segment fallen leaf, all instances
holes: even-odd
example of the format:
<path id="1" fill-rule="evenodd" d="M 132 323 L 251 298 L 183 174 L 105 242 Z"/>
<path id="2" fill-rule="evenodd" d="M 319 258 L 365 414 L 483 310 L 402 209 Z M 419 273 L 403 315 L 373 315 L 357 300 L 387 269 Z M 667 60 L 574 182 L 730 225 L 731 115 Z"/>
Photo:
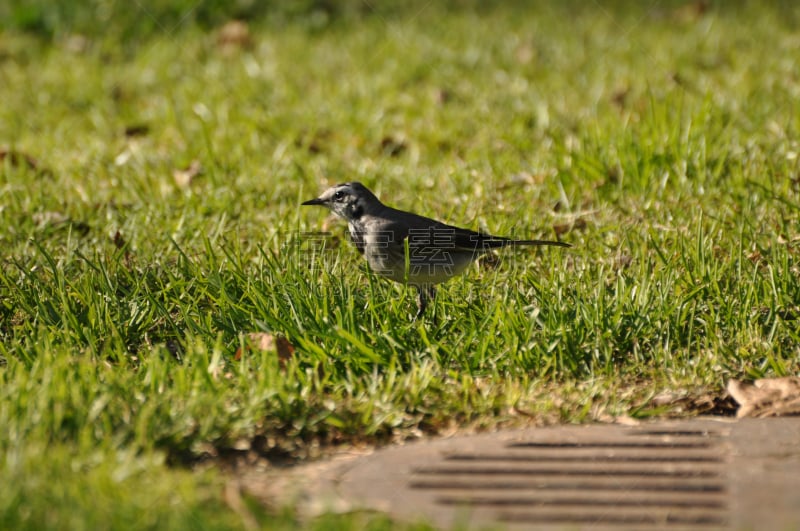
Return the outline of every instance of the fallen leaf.
<path id="1" fill-rule="evenodd" d="M 548 177 L 548 173 L 544 172 L 531 173 L 524 171 L 511 175 L 507 182 L 504 183 L 497 186 L 497 190 L 505 190 L 516 187 L 525 186 L 533 186 L 542 184 Z"/>
<path id="2" fill-rule="evenodd" d="M 32 214 L 31 218 L 37 227 L 43 227 L 61 225 L 69 222 L 69 217 L 64 213 L 52 211 L 45 211 L 43 212 L 37 212 Z"/>
<path id="3" fill-rule="evenodd" d="M 87 235 L 91 230 L 89 224 L 83 221 L 74 219 L 60 212 L 48 211 L 35 213 L 30 218 L 39 229 L 58 230 L 69 229 L 82 236 Z"/>
<path id="4" fill-rule="evenodd" d="M 435 103 L 439 105 L 443 105 L 449 103 L 453 98 L 452 92 L 445 88 L 437 88 L 432 91 L 432 97 Z"/>
<path id="5" fill-rule="evenodd" d="M 480 257 L 478 263 L 480 267 L 487 269 L 492 270 L 497 268 L 501 261 L 501 260 L 498 254 L 493 252 L 490 252 L 485 254 Z"/>
<path id="6" fill-rule="evenodd" d="M 614 266 L 617 270 L 621 269 L 626 268 L 633 262 L 633 256 L 629 254 L 625 253 L 618 253 L 614 260 Z"/>
<path id="7" fill-rule="evenodd" d="M 682 87 L 688 86 L 688 81 L 685 76 L 678 72 L 672 72 L 669 77 L 674 83 Z"/>
<path id="8" fill-rule="evenodd" d="M 173 177 L 176 184 L 182 188 L 186 188 L 190 186 L 194 178 L 202 173 L 202 166 L 200 162 L 195 159 L 186 168 L 173 170 Z"/>
<path id="9" fill-rule="evenodd" d="M 581 230 L 587 228 L 587 222 L 582 218 L 578 218 L 573 221 L 569 223 L 559 224 L 554 225 L 553 229 L 556 235 L 560 236 L 566 233 L 570 232 L 574 230 Z"/>
<path id="10" fill-rule="evenodd" d="M 86 36 L 79 34 L 69 34 L 63 41 L 64 48 L 68 51 L 75 54 L 81 54 L 87 51 L 90 45 L 90 40 Z"/>
<path id="11" fill-rule="evenodd" d="M 386 136 L 381 140 L 380 149 L 383 154 L 393 157 L 397 157 L 407 150 L 407 144 L 401 139 L 397 139 L 390 136 Z"/>
<path id="12" fill-rule="evenodd" d="M 168 339 L 165 343 L 165 347 L 170 354 L 179 362 L 183 361 L 182 353 L 183 355 L 183 349 L 181 345 L 177 340 L 173 339 Z"/>
<path id="13" fill-rule="evenodd" d="M 672 14 L 674 18 L 681 22 L 688 23 L 695 22 L 706 14 L 710 8 L 708 0 L 698 0 L 696 1 L 685 4 L 675 9 Z"/>
<path id="14" fill-rule="evenodd" d="M 757 250 L 750 252 L 747 257 L 750 262 L 754 264 L 758 264 L 762 259 L 762 254 Z"/>
<path id="15" fill-rule="evenodd" d="M 511 406 L 509 409 L 509 415 L 518 415 L 527 417 L 532 418 L 538 418 L 537 414 L 527 410 L 520 408 L 516 406 Z"/>
<path id="16" fill-rule="evenodd" d="M 40 170 L 40 166 L 37 160 L 31 156 L 25 153 L 19 151 L 6 148 L 0 148 L 0 161 L 4 161 L 8 160 L 8 163 L 13 167 L 18 167 L 25 166 L 33 170 L 45 172 L 47 170 Z"/>
<path id="17" fill-rule="evenodd" d="M 614 417 L 613 421 L 614 423 L 626 426 L 638 426 L 642 422 L 630 416 L 626 415 L 621 415 Z"/>
<path id="18" fill-rule="evenodd" d="M 720 396 L 716 391 L 698 390 L 693 391 L 683 390 L 667 390 L 659 393 L 650 400 L 650 405 L 660 409 L 667 408 L 671 414 L 685 414 L 732 415 L 734 410 L 733 402 L 728 395 Z"/>
<path id="19" fill-rule="evenodd" d="M 755 417 L 760 418 L 777 416 L 800 415 L 800 377 L 784 377 L 778 378 L 759 379 L 751 383 L 734 380 L 729 381 L 727 387 L 728 392 L 740 406 L 737 412 L 737 418 L 748 417 Z"/>
<path id="20" fill-rule="evenodd" d="M 126 126 L 124 130 L 125 136 L 129 138 L 134 137 L 147 135 L 150 131 L 149 125 L 145 124 L 132 124 Z"/>
<path id="21" fill-rule="evenodd" d="M 611 96 L 611 102 L 621 109 L 625 107 L 631 89 L 627 86 L 616 89 Z"/>
<path id="22" fill-rule="evenodd" d="M 248 344 L 244 350 L 272 351 L 276 352 L 281 366 L 284 366 L 294 355 L 295 349 L 291 343 L 285 337 L 263 332 L 256 332 L 247 334 Z M 237 362 L 241 360 L 243 353 L 241 346 L 236 352 L 234 358 Z"/>
<path id="23" fill-rule="evenodd" d="M 302 131 L 297 137 L 294 142 L 294 145 L 299 148 L 304 148 L 313 154 L 318 154 L 326 151 L 328 143 L 333 135 L 331 131 L 325 128 L 313 131 Z"/>
<path id="24" fill-rule="evenodd" d="M 525 42 L 518 46 L 515 51 L 515 57 L 517 61 L 521 64 L 527 64 L 531 62 L 535 57 L 537 53 L 533 46 L 529 42 Z"/>
<path id="25" fill-rule="evenodd" d="M 120 249 L 126 246 L 126 241 L 119 230 L 117 230 L 112 237 L 112 240 L 116 248 Z"/>
<path id="26" fill-rule="evenodd" d="M 229 53 L 237 49 L 250 49 L 253 45 L 248 24 L 242 21 L 234 20 L 227 23 L 221 27 L 217 35 L 217 43 L 223 52 Z"/>
<path id="27" fill-rule="evenodd" d="M 615 184 L 620 182 L 620 179 L 623 174 L 623 171 L 620 165 L 618 163 L 614 165 L 609 167 L 608 166 L 606 173 L 607 179 L 606 183 Z"/>
<path id="28" fill-rule="evenodd" d="M 125 149 L 114 158 L 114 164 L 118 166 L 123 166 L 128 163 L 128 161 L 132 158 L 133 154 L 130 149 Z"/>

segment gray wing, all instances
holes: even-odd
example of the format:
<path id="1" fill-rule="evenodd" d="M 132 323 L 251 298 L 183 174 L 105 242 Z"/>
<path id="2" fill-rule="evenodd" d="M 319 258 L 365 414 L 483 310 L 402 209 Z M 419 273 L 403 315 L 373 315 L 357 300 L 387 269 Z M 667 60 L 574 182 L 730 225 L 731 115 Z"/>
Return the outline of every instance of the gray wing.
<path id="1" fill-rule="evenodd" d="M 380 234 L 380 241 L 390 249 L 395 248 L 398 253 L 403 254 L 406 240 L 411 251 L 420 250 L 442 250 L 480 252 L 484 252 L 493 247 L 499 247 L 511 240 L 492 236 L 442 223 L 432 219 L 406 212 L 395 210 L 378 219 L 370 220 L 370 226 L 375 232 Z"/>
<path id="2" fill-rule="evenodd" d="M 565 242 L 546 240 L 521 240 L 487 234 L 442 223 L 432 219 L 408 213 L 401 213 L 406 215 L 406 223 L 410 228 L 405 236 L 409 239 L 409 247 L 418 246 L 428 248 L 442 249 L 447 248 L 459 251 L 470 251 L 474 253 L 483 253 L 493 249 L 514 245 L 537 246 L 545 245 L 550 246 L 571 247 Z"/>
<path id="3" fill-rule="evenodd" d="M 494 236 L 450 225 L 428 218 L 407 213 L 403 213 L 406 217 L 405 223 L 409 228 L 404 237 L 408 238 L 410 247 L 419 247 L 443 249 L 450 249 L 462 251 L 484 252 L 489 249 L 506 245 L 511 241 L 507 238 Z"/>

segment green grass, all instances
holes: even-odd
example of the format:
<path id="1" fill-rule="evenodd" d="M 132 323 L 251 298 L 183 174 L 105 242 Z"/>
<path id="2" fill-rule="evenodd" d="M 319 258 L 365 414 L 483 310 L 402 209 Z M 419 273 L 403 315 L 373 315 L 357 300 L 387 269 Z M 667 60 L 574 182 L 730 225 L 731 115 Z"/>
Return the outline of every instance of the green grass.
<path id="1" fill-rule="evenodd" d="M 374 12 L 358 4 L 332 14 L 312 2 L 250 20 L 251 46 L 226 48 L 217 41 L 217 23 L 232 14 L 213 3 L 180 24 L 181 4 L 152 3 L 170 31 L 141 22 L 141 10 L 105 20 L 130 38 L 88 23 L 100 2 L 60 16 L 15 2 L 0 42 L 0 147 L 11 151 L 0 165 L 0 510 L 1 529 L 187 528 L 294 527 L 300 524 L 291 507 L 274 513 L 245 495 L 246 516 L 224 496 L 227 479 L 216 457 L 249 448 L 263 459 L 283 463 L 315 458 L 340 444 L 382 444 L 423 433 L 547 422 L 586 422 L 624 415 L 645 418 L 679 411 L 650 401 L 656 393 L 719 393 L 728 379 L 796 374 L 800 368 L 799 180 L 797 38 L 800 11 L 791 3 L 724 2 L 698 14 L 697 5 L 675 2 L 587 4 L 443 8 L 422 3 Z M 441 287 L 434 308 L 435 319 L 413 324 L 414 292 L 369 275 L 338 223 L 329 223 L 323 210 L 297 206 L 334 182 L 360 179 L 390 204 L 462 225 L 520 237 L 561 237 L 574 248 L 509 251 Z M 318 529 L 401 527 L 379 516 L 351 515 L 302 522 Z M 296 349 L 289 360 L 249 346 L 249 333 L 284 335 Z M 183 186 L 172 175 L 196 159 L 203 171 Z M 332 230 L 320 253 L 306 233 Z"/>

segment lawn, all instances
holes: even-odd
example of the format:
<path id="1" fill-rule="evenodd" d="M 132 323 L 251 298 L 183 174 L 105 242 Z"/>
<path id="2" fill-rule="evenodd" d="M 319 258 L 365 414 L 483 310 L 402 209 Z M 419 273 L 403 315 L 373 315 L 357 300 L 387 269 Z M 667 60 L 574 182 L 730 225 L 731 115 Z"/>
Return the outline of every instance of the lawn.
<path id="1" fill-rule="evenodd" d="M 68 9 L 15 0 L 0 8 L 0 416 L 0 529 L 213 529 L 246 528 L 393 529 L 405 526 L 373 514 L 300 520 L 291 507 L 265 507 L 231 485 L 236 468 L 251 462 L 267 468 L 317 459 L 336 448 L 390 443 L 422 436 L 508 426 L 698 414 L 719 406 L 726 381 L 800 372 L 800 145 L 799 8 L 794 2 L 514 2 L 490 7 L 478 2 L 299 2 L 294 5 L 87 1 Z M 523 238 L 560 238 L 574 247 L 504 250 L 441 287 L 429 319 L 413 322 L 415 291 L 371 275 L 346 237 L 346 227 L 317 207 L 298 206 L 335 182 L 360 180 L 388 204 L 470 228 Z"/>

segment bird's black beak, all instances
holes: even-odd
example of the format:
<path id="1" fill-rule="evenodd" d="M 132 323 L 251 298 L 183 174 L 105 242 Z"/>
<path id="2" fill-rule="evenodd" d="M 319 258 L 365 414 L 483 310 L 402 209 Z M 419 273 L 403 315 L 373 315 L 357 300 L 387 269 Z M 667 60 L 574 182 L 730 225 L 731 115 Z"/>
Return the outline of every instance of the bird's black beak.
<path id="1" fill-rule="evenodd" d="M 301 205 L 324 205 L 325 201 L 319 198 L 315 198 L 301 203 Z"/>

